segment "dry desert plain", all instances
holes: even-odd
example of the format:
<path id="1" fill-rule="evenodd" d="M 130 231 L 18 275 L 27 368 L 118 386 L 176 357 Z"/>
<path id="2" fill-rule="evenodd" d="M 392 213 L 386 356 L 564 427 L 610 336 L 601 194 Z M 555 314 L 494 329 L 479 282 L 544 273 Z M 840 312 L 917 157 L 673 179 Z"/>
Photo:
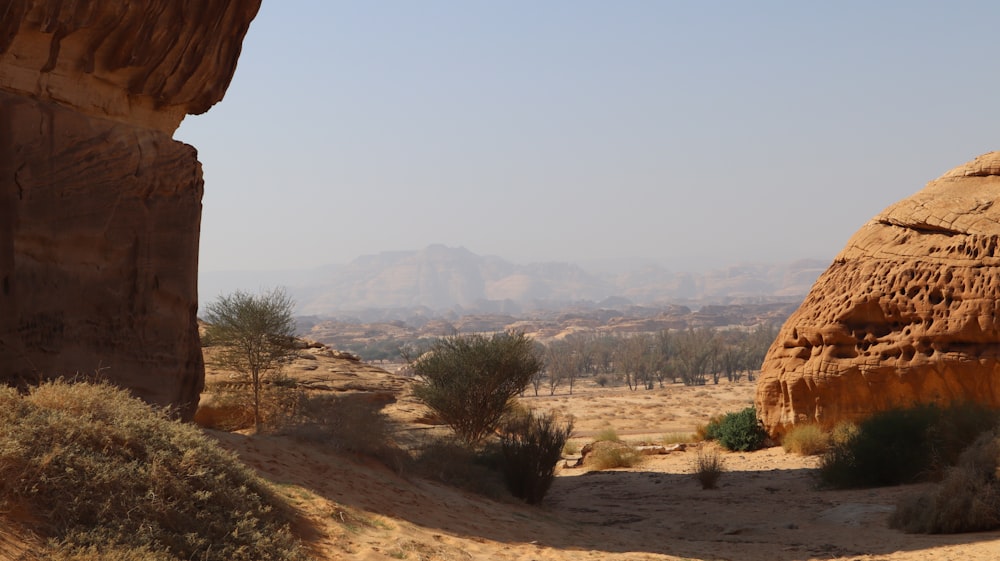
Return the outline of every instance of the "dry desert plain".
<path id="1" fill-rule="evenodd" d="M 691 474 L 695 449 L 650 457 L 638 467 L 603 471 L 562 467 L 542 506 L 532 507 L 513 500 L 493 500 L 389 468 L 374 459 L 340 453 L 279 436 L 252 436 L 210 431 L 291 500 L 303 515 L 296 530 L 308 541 L 317 559 L 481 561 L 634 560 L 887 560 L 1000 560 L 1000 532 L 947 535 L 909 535 L 887 528 L 886 520 L 898 497 L 919 488 L 915 486 L 843 491 L 819 489 L 815 478 L 817 458 L 787 454 L 779 447 L 748 453 L 723 452 L 726 469 L 717 490 L 703 490 Z M 610 426 L 628 442 L 658 441 L 667 434 L 692 432 L 714 414 L 739 410 L 751 404 L 754 384 L 746 382 L 692 387 L 675 384 L 651 390 L 596 387 L 589 380 L 577 385 L 572 396 L 562 387 L 554 395 L 526 396 L 524 402 L 536 410 L 557 412 L 575 417 L 575 443 L 588 443 L 594 434 Z M 358 373 L 320 367 L 327 387 L 359 393 L 392 388 L 398 398 L 383 409 L 401 433 L 442 430 L 419 422 L 426 411 L 408 395 L 407 382 L 378 372 Z M 295 375 L 305 380 L 317 374 L 311 366 Z"/>

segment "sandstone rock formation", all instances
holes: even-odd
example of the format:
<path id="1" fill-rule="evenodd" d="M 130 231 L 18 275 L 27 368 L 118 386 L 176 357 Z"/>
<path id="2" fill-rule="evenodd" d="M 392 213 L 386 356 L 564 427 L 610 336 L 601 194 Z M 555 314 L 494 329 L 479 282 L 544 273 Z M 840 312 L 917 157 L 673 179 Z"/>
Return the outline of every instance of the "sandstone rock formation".
<path id="1" fill-rule="evenodd" d="M 786 322 L 765 358 L 755 400 L 761 418 L 771 435 L 780 435 L 797 422 L 818 422 L 829 427 L 839 420 L 860 418 L 880 409 L 917 402 L 945 403 L 967 399 L 1000 407 L 1000 203 L 1000 151 L 982 156 L 941 176 L 916 194 L 887 208 L 858 231 L 824 274 L 816 282 L 803 304 Z"/>
<path id="2" fill-rule="evenodd" d="M 95 374 L 129 388 L 151 403 L 176 405 L 184 417 L 192 415 L 205 378 L 197 329 L 197 266 L 202 187 L 201 169 L 194 149 L 171 138 L 184 115 L 204 112 L 222 98 L 234 71 L 244 36 L 261 0 L 98 0 L 80 3 L 51 0 L 8 0 L 0 11 L 0 380 L 23 383 L 51 377 Z"/>

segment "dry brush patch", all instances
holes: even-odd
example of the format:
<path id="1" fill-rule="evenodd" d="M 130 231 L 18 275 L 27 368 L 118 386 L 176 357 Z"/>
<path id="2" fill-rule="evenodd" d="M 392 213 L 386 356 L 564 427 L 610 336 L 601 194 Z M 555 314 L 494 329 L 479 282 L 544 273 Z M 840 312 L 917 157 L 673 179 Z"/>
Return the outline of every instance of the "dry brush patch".
<path id="1" fill-rule="evenodd" d="M 0 389 L 0 509 L 24 512 L 37 531 L 53 541 L 46 558 L 82 561 L 94 559 L 175 561 L 184 559 L 297 561 L 306 557 L 288 527 L 293 518 L 287 506 L 249 469 L 194 428 L 169 419 L 164 411 L 155 410 L 121 390 L 107 385 L 71 384 L 60 381 L 43 384 L 23 396 L 12 389 Z"/>

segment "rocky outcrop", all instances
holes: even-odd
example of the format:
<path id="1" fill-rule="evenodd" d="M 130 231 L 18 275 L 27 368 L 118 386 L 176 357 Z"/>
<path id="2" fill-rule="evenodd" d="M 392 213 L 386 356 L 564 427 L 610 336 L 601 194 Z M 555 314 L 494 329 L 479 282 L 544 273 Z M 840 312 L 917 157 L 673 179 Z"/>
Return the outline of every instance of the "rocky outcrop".
<path id="1" fill-rule="evenodd" d="M 221 99 L 234 71 L 244 34 L 259 6 L 259 0 L 171 0 L 64 2 L 49 0 L 10 0 L 0 11 L 0 379 L 25 383 L 55 376 L 95 375 L 127 387 L 152 403 L 177 406 L 184 417 L 192 415 L 203 383 L 204 373 L 196 322 L 198 245 L 203 181 L 195 150 L 171 138 L 185 114 L 203 112 Z"/>
<path id="2" fill-rule="evenodd" d="M 764 360 L 755 400 L 759 415 L 771 434 L 777 436 L 796 423 L 817 422 L 829 426 L 842 419 L 857 419 L 884 408 L 918 402 L 946 403 L 965 399 L 1000 407 L 1000 203 L 1000 152 L 991 153 L 950 171 L 913 196 L 889 207 L 860 229 L 814 286 L 801 307 L 786 321 Z"/>

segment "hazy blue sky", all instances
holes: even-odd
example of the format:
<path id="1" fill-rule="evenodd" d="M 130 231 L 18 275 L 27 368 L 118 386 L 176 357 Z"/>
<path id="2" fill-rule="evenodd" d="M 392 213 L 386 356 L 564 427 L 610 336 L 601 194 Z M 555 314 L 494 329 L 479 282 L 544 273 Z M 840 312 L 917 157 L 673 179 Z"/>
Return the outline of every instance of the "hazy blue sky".
<path id="1" fill-rule="evenodd" d="M 676 271 L 754 261 L 782 262 L 805 257 L 831 259 L 868 218 L 953 167 L 1000 146 L 998 2 L 846 1 L 433 1 L 265 0 L 245 42 L 238 70 L 225 100 L 205 115 L 188 117 L 176 137 L 198 147 L 206 178 L 200 264 L 204 270 L 311 268 L 385 250 L 417 249 L 439 242 L 519 262 L 627 257 L 655 258 Z"/>

